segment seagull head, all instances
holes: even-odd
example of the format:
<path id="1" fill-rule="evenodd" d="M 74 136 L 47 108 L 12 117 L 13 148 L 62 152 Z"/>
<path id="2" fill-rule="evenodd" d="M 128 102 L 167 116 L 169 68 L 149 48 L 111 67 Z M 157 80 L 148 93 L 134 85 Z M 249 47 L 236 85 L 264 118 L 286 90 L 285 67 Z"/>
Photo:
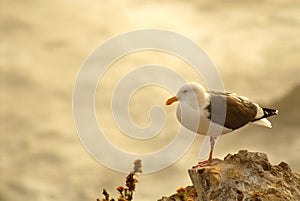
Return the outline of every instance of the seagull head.
<path id="1" fill-rule="evenodd" d="M 181 87 L 176 95 L 177 96 L 172 97 L 166 101 L 166 105 L 170 105 L 175 102 L 178 101 L 183 102 L 187 102 L 192 105 L 198 106 L 202 104 L 205 100 L 207 96 L 207 93 L 203 86 L 199 84 L 194 82 L 190 82 L 185 84 Z"/>

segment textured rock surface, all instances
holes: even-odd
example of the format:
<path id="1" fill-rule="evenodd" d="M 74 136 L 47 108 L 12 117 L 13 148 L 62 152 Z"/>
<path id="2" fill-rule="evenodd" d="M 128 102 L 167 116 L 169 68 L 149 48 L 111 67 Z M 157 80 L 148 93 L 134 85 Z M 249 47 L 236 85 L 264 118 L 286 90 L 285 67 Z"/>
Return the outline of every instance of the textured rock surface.
<path id="1" fill-rule="evenodd" d="M 197 201 L 208 201 L 212 200 L 221 201 L 233 200 L 248 201 L 261 201 L 272 200 L 277 201 L 281 200 L 296 201 L 300 201 L 300 174 L 294 173 L 286 163 L 282 162 L 278 165 L 271 165 L 266 155 L 262 153 L 254 153 L 243 150 L 236 154 L 232 155 L 230 154 L 225 157 L 223 161 L 219 159 L 214 159 L 211 165 L 207 167 L 203 167 L 189 170 L 189 174 L 193 183 L 193 187 L 186 188 L 187 195 L 191 191 L 196 191 L 198 196 L 186 196 L 186 198 L 192 198 Z M 166 197 L 160 200 L 166 201 L 175 200 L 183 200 L 176 194 L 170 197 Z"/>

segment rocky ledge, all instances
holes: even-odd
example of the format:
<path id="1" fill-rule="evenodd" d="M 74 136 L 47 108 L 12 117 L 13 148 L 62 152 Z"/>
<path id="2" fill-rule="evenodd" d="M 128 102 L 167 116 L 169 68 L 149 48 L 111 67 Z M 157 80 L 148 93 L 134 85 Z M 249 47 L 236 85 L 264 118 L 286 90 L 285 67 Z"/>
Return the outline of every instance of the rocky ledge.
<path id="1" fill-rule="evenodd" d="M 163 197 L 160 201 L 194 200 L 197 201 L 226 201 L 230 200 L 245 201 L 265 201 L 269 200 L 276 201 L 300 201 L 300 175 L 292 171 L 288 164 L 282 162 L 277 165 L 271 165 L 266 154 L 262 153 L 249 152 L 245 150 L 241 150 L 236 154 L 232 155 L 230 154 L 225 157 L 224 160 L 214 159 L 210 166 L 197 168 L 188 170 L 193 186 L 178 189 L 176 194 L 169 197 Z"/>

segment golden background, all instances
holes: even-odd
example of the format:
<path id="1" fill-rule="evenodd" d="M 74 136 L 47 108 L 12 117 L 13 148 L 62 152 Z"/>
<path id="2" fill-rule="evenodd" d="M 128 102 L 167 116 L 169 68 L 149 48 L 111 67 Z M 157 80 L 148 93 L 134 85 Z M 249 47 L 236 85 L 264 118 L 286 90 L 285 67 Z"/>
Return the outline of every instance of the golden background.
<path id="1" fill-rule="evenodd" d="M 273 124 L 273 129 L 249 126 L 221 138 L 216 146 L 214 157 L 222 158 L 241 149 L 266 153 L 272 163 L 287 162 L 294 171 L 300 172 L 300 132 L 300 107 L 298 106 L 300 94 L 300 69 L 299 65 L 300 39 L 300 2 L 296 0 L 268 0 L 258 1 L 218 0 L 214 1 L 180 0 L 141 1 L 135 0 L 118 1 L 112 0 L 90 0 L 86 1 L 72 0 L 26 0 L 0 0 L 0 102 L 0 150 L 0 200 L 39 200 L 94 200 L 99 197 L 103 187 L 116 196 L 115 187 L 123 184 L 125 175 L 108 169 L 96 162 L 83 147 L 77 135 L 72 116 L 72 93 L 77 74 L 86 57 L 99 45 L 116 35 L 137 29 L 150 28 L 164 29 L 180 33 L 194 41 L 207 52 L 218 68 L 223 79 L 225 89 L 245 96 L 263 105 L 279 109 L 279 115 L 270 119 Z M 175 106 L 165 108 L 168 117 L 165 127 L 160 135 L 148 141 L 131 140 L 123 135 L 114 124 L 111 114 L 110 105 L 111 91 L 125 73 L 139 66 L 151 63 L 170 67 L 190 81 L 201 81 L 200 77 L 184 62 L 175 56 L 160 52 L 146 51 L 131 54 L 114 63 L 101 82 L 105 88 L 98 88 L 96 96 L 97 117 L 105 132 L 112 143 L 127 151 L 145 153 L 159 149 L 172 140 L 179 127 L 175 114 Z M 192 147 L 183 158 L 170 167 L 156 173 L 145 175 L 140 175 L 135 200 L 155 200 L 164 195 L 170 195 L 180 186 L 191 185 L 186 170 L 197 163 L 199 151 L 204 137 L 198 136 Z M 165 107 L 163 102 L 173 94 L 161 88 L 147 87 L 138 91 L 131 99 L 130 110 L 133 121 L 140 126 L 147 126 L 149 122 L 148 112 L 152 105 L 160 105 Z"/>

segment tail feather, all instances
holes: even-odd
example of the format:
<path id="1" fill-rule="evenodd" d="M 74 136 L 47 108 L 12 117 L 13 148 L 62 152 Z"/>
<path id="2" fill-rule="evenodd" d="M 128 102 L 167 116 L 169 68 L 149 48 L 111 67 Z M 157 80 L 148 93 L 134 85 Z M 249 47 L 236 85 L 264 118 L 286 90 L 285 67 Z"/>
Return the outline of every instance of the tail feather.
<path id="1" fill-rule="evenodd" d="M 263 126 L 270 128 L 272 128 L 271 122 L 269 121 L 265 118 L 252 122 L 253 124 Z"/>

